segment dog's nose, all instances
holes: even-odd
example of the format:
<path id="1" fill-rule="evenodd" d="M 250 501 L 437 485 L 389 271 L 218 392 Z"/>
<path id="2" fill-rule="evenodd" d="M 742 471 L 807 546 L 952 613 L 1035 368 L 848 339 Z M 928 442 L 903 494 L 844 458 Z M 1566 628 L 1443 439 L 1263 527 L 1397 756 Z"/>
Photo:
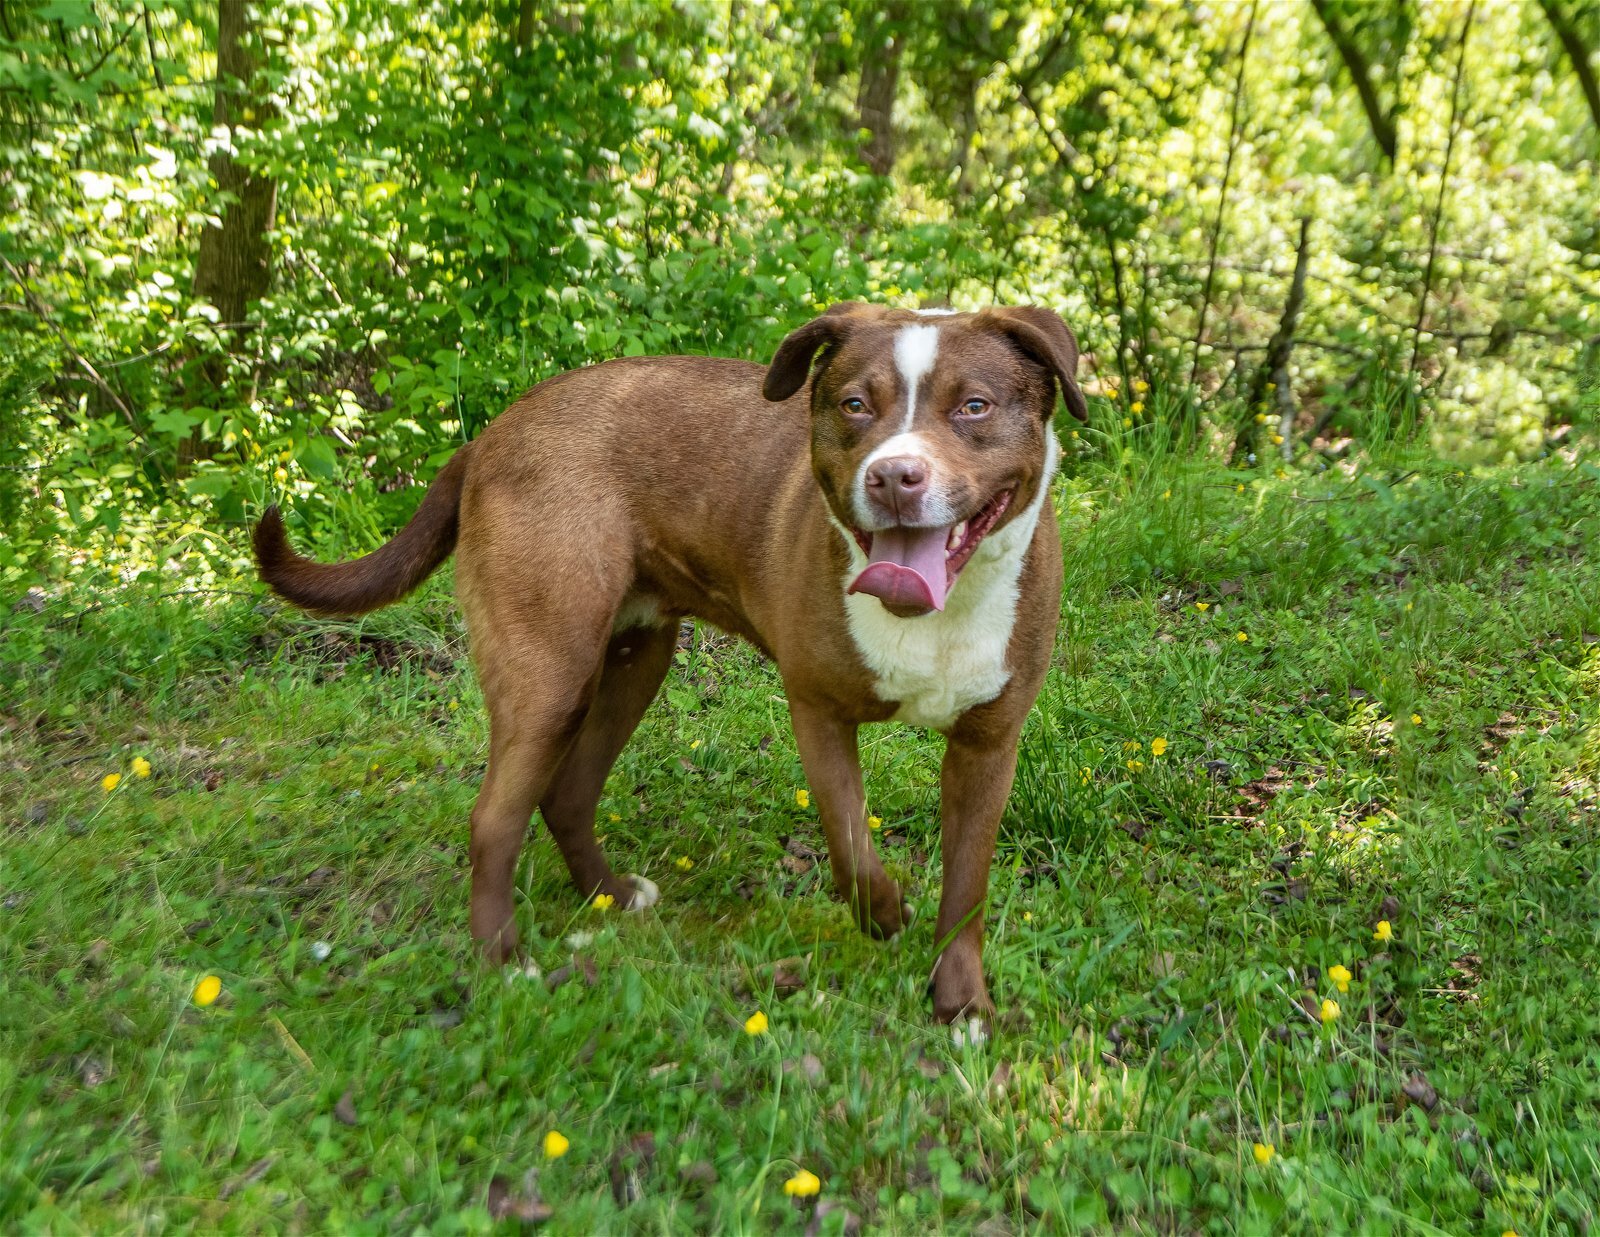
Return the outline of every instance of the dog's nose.
<path id="1" fill-rule="evenodd" d="M 869 466 L 866 476 L 866 483 L 869 495 L 872 499 L 897 514 L 905 503 L 920 498 L 927 489 L 930 469 L 924 460 L 910 456 L 897 456 L 877 460 Z"/>

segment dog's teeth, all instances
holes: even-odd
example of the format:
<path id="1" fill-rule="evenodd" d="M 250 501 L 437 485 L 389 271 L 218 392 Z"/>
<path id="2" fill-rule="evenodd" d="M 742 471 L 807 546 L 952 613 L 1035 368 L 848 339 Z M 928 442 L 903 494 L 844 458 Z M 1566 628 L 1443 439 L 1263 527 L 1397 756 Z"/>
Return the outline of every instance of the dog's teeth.
<path id="1" fill-rule="evenodd" d="M 953 551 L 959 548 L 965 537 L 967 526 L 966 521 L 962 521 L 952 528 L 947 544 L 948 549 Z"/>

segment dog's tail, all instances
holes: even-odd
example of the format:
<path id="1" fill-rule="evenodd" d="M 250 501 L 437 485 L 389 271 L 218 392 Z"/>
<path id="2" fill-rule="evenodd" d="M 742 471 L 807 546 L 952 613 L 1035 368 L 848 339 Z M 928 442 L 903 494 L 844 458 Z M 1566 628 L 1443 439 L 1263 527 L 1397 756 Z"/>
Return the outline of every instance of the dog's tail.
<path id="1" fill-rule="evenodd" d="M 269 506 L 254 530 L 253 545 L 260 576 L 278 595 L 314 613 L 344 616 L 358 615 L 394 602 L 421 584 L 454 550 L 458 529 L 458 513 L 469 446 L 461 448 L 438 474 L 409 522 L 396 536 L 368 556 L 340 563 L 321 563 L 297 554 L 290 544 L 276 504 Z"/>

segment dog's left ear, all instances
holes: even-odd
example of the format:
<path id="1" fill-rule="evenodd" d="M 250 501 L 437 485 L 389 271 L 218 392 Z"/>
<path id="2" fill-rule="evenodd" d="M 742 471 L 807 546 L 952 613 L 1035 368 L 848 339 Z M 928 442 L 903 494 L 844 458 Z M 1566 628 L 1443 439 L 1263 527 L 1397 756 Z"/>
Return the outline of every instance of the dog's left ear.
<path id="1" fill-rule="evenodd" d="M 767 400 L 776 402 L 788 399 L 804 386 L 810 374 L 812 361 L 818 351 L 826 346 L 838 343 L 850 329 L 852 316 L 869 307 L 857 302 L 842 302 L 832 306 L 820 316 L 789 334 L 780 345 L 771 363 L 763 385 L 763 394 Z"/>
<path id="2" fill-rule="evenodd" d="M 1062 397 L 1069 411 L 1080 421 L 1088 422 L 1087 404 L 1075 377 L 1080 352 L 1075 336 L 1058 314 L 1050 310 L 1033 306 L 989 308 L 980 312 L 979 317 L 1007 335 L 1026 354 L 1051 370 L 1059 385 Z"/>

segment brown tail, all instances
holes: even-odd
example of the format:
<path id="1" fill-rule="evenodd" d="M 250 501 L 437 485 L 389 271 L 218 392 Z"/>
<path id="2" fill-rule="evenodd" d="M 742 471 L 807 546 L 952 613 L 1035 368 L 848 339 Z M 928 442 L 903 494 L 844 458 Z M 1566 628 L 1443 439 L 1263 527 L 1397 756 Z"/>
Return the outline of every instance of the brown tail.
<path id="1" fill-rule="evenodd" d="M 469 445 L 459 450 L 434 480 L 410 521 L 395 537 L 369 555 L 342 563 L 321 563 L 297 554 L 290 544 L 276 504 L 268 507 L 254 531 L 253 545 L 260 576 L 280 596 L 317 614 L 354 616 L 392 603 L 414 589 L 453 552 L 458 532 L 458 512 Z"/>

